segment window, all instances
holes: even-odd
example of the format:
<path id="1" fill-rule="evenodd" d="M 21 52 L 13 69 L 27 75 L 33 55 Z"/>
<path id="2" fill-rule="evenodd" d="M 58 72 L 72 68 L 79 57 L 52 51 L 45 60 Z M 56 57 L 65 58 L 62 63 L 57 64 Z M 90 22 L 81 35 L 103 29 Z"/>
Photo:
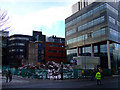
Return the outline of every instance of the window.
<path id="1" fill-rule="evenodd" d="M 100 52 L 103 53 L 107 53 L 107 45 L 106 44 L 104 45 L 100 45 Z"/>
<path id="2" fill-rule="evenodd" d="M 49 56 L 50 59 L 61 59 L 63 57 L 53 56 Z"/>
<path id="3" fill-rule="evenodd" d="M 100 35 L 105 35 L 105 28 L 98 30 L 93 32 L 92 34 L 92 38 L 102 36 Z"/>
<path id="4" fill-rule="evenodd" d="M 94 46 L 94 53 L 98 53 L 98 46 Z"/>
<path id="5" fill-rule="evenodd" d="M 78 29 L 78 31 L 81 31 L 82 29 L 81 30 L 82 26 L 79 26 Z"/>
<path id="6" fill-rule="evenodd" d="M 8 40 L 14 40 L 16 38 L 13 37 Z"/>
<path id="7" fill-rule="evenodd" d="M 82 31 L 83 30 L 89 28 L 93 26 L 101 23 L 104 22 L 105 18 L 104 20 L 104 16 L 103 16 L 101 17 L 100 17 L 89 22 L 85 24 L 78 26 L 78 31 Z"/>
<path id="8" fill-rule="evenodd" d="M 8 40 L 17 40 L 15 39 L 22 40 L 29 40 L 29 38 L 27 37 L 13 37 Z"/>
<path id="9" fill-rule="evenodd" d="M 21 52 L 23 52 L 23 49 L 18 50 Z"/>
<path id="10" fill-rule="evenodd" d="M 117 20 L 117 25 L 120 26 L 120 22 L 118 21 Z"/>
<path id="11" fill-rule="evenodd" d="M 111 28 L 110 29 L 110 33 L 111 35 L 119 38 L 120 37 L 120 33 L 117 31 Z"/>
<path id="12" fill-rule="evenodd" d="M 78 22 L 79 22 L 87 17 L 88 17 L 104 9 L 105 8 L 106 8 L 110 10 L 117 15 L 118 15 L 118 10 L 117 10 L 111 6 L 107 3 L 105 3 L 97 7 L 92 10 L 90 10 L 90 11 L 86 13 L 71 21 L 65 24 L 65 27 L 68 27 L 72 25 L 77 23 Z"/>
<path id="13" fill-rule="evenodd" d="M 10 49 L 9 52 L 14 52 L 16 50 L 14 49 Z"/>
<path id="14" fill-rule="evenodd" d="M 72 54 L 76 54 L 77 53 L 77 49 L 69 49 L 71 50 L 67 50 L 67 55 Z"/>
<path id="15" fill-rule="evenodd" d="M 57 53 L 63 53 L 63 51 L 55 50 L 48 50 L 48 52 Z"/>
<path id="16" fill-rule="evenodd" d="M 8 46 L 25 46 L 25 44 L 23 43 L 13 43 Z"/>
<path id="17" fill-rule="evenodd" d="M 117 15 L 118 15 L 118 11 L 107 3 L 106 2 L 107 8 L 107 9 L 111 10 L 111 11 Z"/>
<path id="18" fill-rule="evenodd" d="M 49 44 L 50 47 L 63 47 L 63 45 L 59 45 Z"/>
<path id="19" fill-rule="evenodd" d="M 98 11 L 99 11 L 99 7 L 97 7 L 92 11 L 95 13 Z"/>
<path id="20" fill-rule="evenodd" d="M 23 52 L 25 50 L 21 49 L 10 49 L 9 52 Z"/>
<path id="21" fill-rule="evenodd" d="M 82 50 L 84 55 L 91 55 L 91 47 L 83 47 L 82 49 L 84 50 Z"/>
<path id="22" fill-rule="evenodd" d="M 70 30 L 66 32 L 66 36 L 68 36 L 75 33 L 76 31 L 75 27 L 74 29 Z"/>
<path id="23" fill-rule="evenodd" d="M 109 17 L 109 22 L 110 22 L 114 24 L 115 24 L 115 19 L 110 16 Z"/>
<path id="24" fill-rule="evenodd" d="M 81 36 L 68 40 L 67 39 L 67 44 L 70 44 L 75 43 L 79 41 L 86 40 L 88 38 L 87 34 Z"/>
<path id="25" fill-rule="evenodd" d="M 71 21 L 65 24 L 65 26 L 66 28 L 77 23 L 78 22 L 79 22 L 84 19 L 102 10 L 105 8 L 106 8 L 106 3 L 103 4 L 97 7 L 92 10 L 91 10 L 88 12 L 80 16 L 75 19 L 74 19 Z M 114 12 L 118 12 L 113 10 L 115 9 L 112 9 L 113 11 Z M 110 7 L 112 8 L 113 8 L 114 7 Z"/>

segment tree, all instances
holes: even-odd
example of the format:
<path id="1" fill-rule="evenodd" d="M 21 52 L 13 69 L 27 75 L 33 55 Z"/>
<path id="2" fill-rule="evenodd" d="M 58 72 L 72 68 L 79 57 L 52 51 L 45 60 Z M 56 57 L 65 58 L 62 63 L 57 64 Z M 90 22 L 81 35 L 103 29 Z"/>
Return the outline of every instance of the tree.
<path id="1" fill-rule="evenodd" d="M 9 21 L 9 17 L 6 11 L 4 11 L 0 9 L 0 31 L 4 31 L 9 29 L 11 27 L 9 26 L 8 25 Z"/>

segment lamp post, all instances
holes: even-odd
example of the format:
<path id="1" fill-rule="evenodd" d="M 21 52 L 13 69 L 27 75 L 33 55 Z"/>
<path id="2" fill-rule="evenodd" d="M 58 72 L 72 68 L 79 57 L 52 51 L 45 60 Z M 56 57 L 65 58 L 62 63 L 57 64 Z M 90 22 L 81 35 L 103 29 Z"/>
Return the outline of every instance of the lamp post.
<path id="1" fill-rule="evenodd" d="M 85 46 L 85 35 L 84 37 L 84 54 L 85 66 L 85 71 L 86 69 L 86 58 L 85 51 L 86 53 Z"/>
<path id="2" fill-rule="evenodd" d="M 64 46 L 62 44 L 62 48 L 61 59 L 61 80 L 63 80 L 63 57 L 62 59 L 63 53 L 63 48 Z"/>
<path id="3" fill-rule="evenodd" d="M 61 80 L 63 80 L 63 62 L 61 62 Z"/>

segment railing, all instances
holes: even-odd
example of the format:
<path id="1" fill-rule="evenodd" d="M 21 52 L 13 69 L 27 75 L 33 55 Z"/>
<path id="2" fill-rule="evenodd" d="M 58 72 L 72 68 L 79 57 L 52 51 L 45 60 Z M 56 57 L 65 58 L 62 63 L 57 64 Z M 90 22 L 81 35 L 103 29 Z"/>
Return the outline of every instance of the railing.
<path id="1" fill-rule="evenodd" d="M 7 71 L 7 70 L 11 70 L 11 73 L 14 75 L 21 76 L 27 78 L 32 78 L 35 79 L 33 78 L 40 79 L 60 79 L 61 77 L 61 76 L 60 72 L 54 73 L 56 72 L 53 73 L 52 71 L 51 73 L 47 70 L 49 69 L 15 69 L 8 67 L 4 67 L 2 68 L 3 72 L 3 75 L 5 75 Z M 63 72 L 63 79 L 73 79 L 86 78 L 90 78 L 91 77 L 91 73 L 95 73 L 94 74 L 97 72 L 91 72 L 91 70 L 76 69 L 72 69 L 68 70 L 64 69 Z M 104 69 L 103 71 L 103 75 L 106 76 L 111 76 L 112 75 L 111 70 L 107 69 Z"/>

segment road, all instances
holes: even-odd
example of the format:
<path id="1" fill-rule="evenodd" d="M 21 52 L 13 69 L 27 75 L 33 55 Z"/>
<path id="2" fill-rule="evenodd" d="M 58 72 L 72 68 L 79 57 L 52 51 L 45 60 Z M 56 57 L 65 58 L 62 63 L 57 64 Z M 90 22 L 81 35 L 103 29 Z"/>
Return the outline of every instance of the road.
<path id="1" fill-rule="evenodd" d="M 67 88 L 120 88 L 118 84 L 120 84 L 120 78 L 105 77 L 102 81 L 102 85 L 98 85 L 97 86 L 96 81 L 91 81 L 88 79 L 79 79 L 63 80 L 50 80 L 34 79 L 28 79 L 22 78 L 15 76 L 13 77 L 13 81 L 8 83 L 5 82 L 5 78 L 2 79 L 2 86 L 3 90 L 7 88 L 58 88 L 62 89 Z"/>

